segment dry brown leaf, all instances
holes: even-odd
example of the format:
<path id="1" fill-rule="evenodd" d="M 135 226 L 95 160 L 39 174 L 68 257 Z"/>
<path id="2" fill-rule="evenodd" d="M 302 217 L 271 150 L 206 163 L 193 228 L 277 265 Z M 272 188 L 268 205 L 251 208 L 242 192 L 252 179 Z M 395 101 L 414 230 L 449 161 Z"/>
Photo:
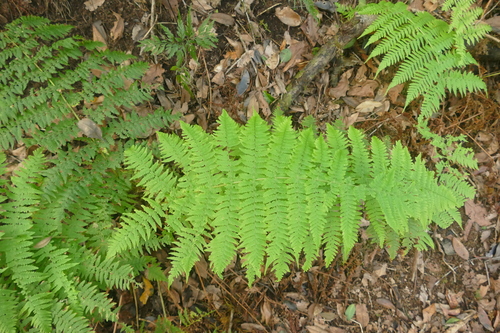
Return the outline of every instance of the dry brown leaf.
<path id="1" fill-rule="evenodd" d="M 467 260 L 469 259 L 469 252 L 459 239 L 455 237 L 453 237 L 452 241 L 453 247 L 455 251 L 462 259 Z"/>
<path id="2" fill-rule="evenodd" d="M 143 276 L 144 290 L 139 299 L 142 304 L 145 305 L 150 296 L 153 294 L 154 290 L 154 288 L 150 281 L 144 277 Z"/>
<path id="3" fill-rule="evenodd" d="M 362 327 L 366 327 L 369 323 L 369 317 L 366 305 L 364 304 L 356 304 L 356 314 L 355 312 L 356 319 L 360 324 Z"/>
<path id="4" fill-rule="evenodd" d="M 500 16 L 494 16 L 485 21 L 485 23 L 490 25 L 492 28 L 494 32 L 499 33 L 500 31 Z"/>
<path id="5" fill-rule="evenodd" d="M 102 139 L 102 132 L 99 126 L 89 118 L 82 118 L 77 124 L 78 128 L 83 132 L 83 134 L 90 138 L 95 138 Z"/>
<path id="6" fill-rule="evenodd" d="M 159 64 L 152 64 L 142 78 L 142 81 L 147 84 L 160 83 L 164 82 L 162 76 L 165 71 L 165 69 Z"/>
<path id="7" fill-rule="evenodd" d="M 338 84 L 335 88 L 330 88 L 328 91 L 328 95 L 333 98 L 336 99 L 346 96 L 346 92 L 349 90 L 349 79 L 353 73 L 353 69 L 349 69 L 349 70 L 345 72 L 342 74 Z"/>
<path id="8" fill-rule="evenodd" d="M 124 20 L 121 15 L 117 13 L 112 13 L 115 15 L 116 19 L 116 20 L 110 32 L 111 38 L 115 41 L 119 39 L 123 36 L 124 26 Z"/>
<path id="9" fill-rule="evenodd" d="M 491 221 L 487 219 L 487 214 L 488 216 L 486 209 L 481 205 L 476 203 L 472 200 L 469 200 L 465 202 L 465 211 L 466 213 L 472 221 L 476 223 L 480 226 L 485 227 L 491 225 Z"/>
<path id="10" fill-rule="evenodd" d="M 271 323 L 272 315 L 272 311 L 270 303 L 267 298 L 266 298 L 264 302 L 261 307 L 261 310 L 262 320 L 266 325 L 270 325 Z"/>
<path id="11" fill-rule="evenodd" d="M 375 90 L 379 85 L 380 84 L 376 81 L 372 80 L 367 80 L 360 84 L 359 84 L 355 86 L 350 89 L 349 90 L 347 94 L 350 96 L 363 97 L 368 97 L 373 98 L 375 95 Z"/>
<path id="12" fill-rule="evenodd" d="M 280 59 L 280 54 L 279 50 L 275 44 L 271 42 L 265 47 L 264 54 L 266 57 L 265 64 L 269 69 L 273 70 L 279 65 Z"/>
<path id="13" fill-rule="evenodd" d="M 281 8 L 279 7 L 275 9 L 275 14 L 281 22 L 289 26 L 295 27 L 300 25 L 301 24 L 301 20 L 300 15 L 299 15 L 289 7 L 285 7 Z"/>
<path id="14" fill-rule="evenodd" d="M 423 310 L 422 314 L 423 316 L 423 322 L 426 323 L 430 321 L 432 317 L 436 312 L 436 306 L 434 302 L 433 304 L 432 304 L 424 309 Z"/>
<path id="15" fill-rule="evenodd" d="M 235 21 L 233 17 L 227 14 L 223 13 L 214 13 L 210 15 L 210 19 L 211 19 L 216 22 L 227 26 L 231 26 L 234 25 Z"/>
<path id="16" fill-rule="evenodd" d="M 49 244 L 50 240 L 51 242 L 52 237 L 46 237 L 33 246 L 34 249 L 39 249 L 44 247 Z"/>
<path id="17" fill-rule="evenodd" d="M 368 100 L 361 103 L 356 107 L 356 111 L 357 111 L 361 113 L 371 113 L 376 108 L 382 106 L 382 104 L 383 103 L 372 100 Z"/>
<path id="18" fill-rule="evenodd" d="M 300 42 L 293 43 L 290 47 L 290 50 L 292 54 L 291 58 L 288 62 L 283 69 L 283 72 L 285 72 L 289 69 L 296 65 L 298 63 L 302 61 L 302 54 L 306 52 L 308 46 L 309 45 L 305 42 L 300 41 Z"/>
<path id="19" fill-rule="evenodd" d="M 481 307 L 479 305 L 477 313 L 479 321 L 483 327 L 489 331 L 493 332 L 494 330 L 494 329 L 488 315 L 485 310 Z"/>
<path id="20" fill-rule="evenodd" d="M 234 49 L 234 51 L 230 51 L 225 54 L 225 58 L 227 58 L 235 60 L 240 58 L 244 51 L 244 49 L 241 43 L 237 41 L 235 41 L 227 37 L 226 38 L 229 43 Z"/>
<path id="21" fill-rule="evenodd" d="M 95 22 L 92 25 L 93 35 L 93 39 L 94 41 L 98 41 L 104 43 L 104 46 L 100 47 L 99 49 L 103 51 L 107 49 L 107 35 L 105 31 L 101 21 L 100 20 Z"/>
<path id="22" fill-rule="evenodd" d="M 317 326 L 306 326 L 307 331 L 310 333 L 329 333 L 329 331 Z"/>
<path id="23" fill-rule="evenodd" d="M 84 4 L 87 10 L 92 11 L 94 11 L 99 7 L 106 1 L 104 0 L 87 0 L 89 1 L 85 1 Z"/>
<path id="24" fill-rule="evenodd" d="M 162 3 L 165 8 L 170 19 L 175 20 L 177 19 L 178 13 L 178 0 L 161 0 Z"/>
<path id="25" fill-rule="evenodd" d="M 142 23 L 139 23 L 135 25 L 132 30 L 132 39 L 137 42 L 137 41 L 142 40 L 145 35 L 147 32 L 147 31 Z"/>
<path id="26" fill-rule="evenodd" d="M 245 330 L 251 331 L 253 330 L 262 331 L 266 331 L 265 327 L 264 327 L 261 325 L 256 324 L 252 323 L 243 323 L 242 325 L 241 323 L 241 328 Z"/>
<path id="27" fill-rule="evenodd" d="M 319 30 L 318 22 L 316 20 L 313 16 L 309 14 L 307 18 L 303 24 L 302 23 L 301 29 L 309 40 L 311 44 L 313 46 L 318 42 L 319 38 L 318 30 Z"/>
<path id="28" fill-rule="evenodd" d="M 378 298 L 375 302 L 385 308 L 393 310 L 397 309 L 396 308 L 393 303 L 389 300 L 384 298 Z"/>
<path id="29" fill-rule="evenodd" d="M 392 103 L 395 104 L 399 96 L 401 96 L 401 91 L 403 90 L 404 86 L 404 84 L 400 84 L 398 85 L 397 85 L 388 90 L 387 95 Z"/>
<path id="30" fill-rule="evenodd" d="M 216 74 L 216 76 L 215 74 L 211 81 L 212 82 L 220 86 L 222 86 L 224 84 L 225 80 L 225 76 L 223 71 L 221 71 Z"/>

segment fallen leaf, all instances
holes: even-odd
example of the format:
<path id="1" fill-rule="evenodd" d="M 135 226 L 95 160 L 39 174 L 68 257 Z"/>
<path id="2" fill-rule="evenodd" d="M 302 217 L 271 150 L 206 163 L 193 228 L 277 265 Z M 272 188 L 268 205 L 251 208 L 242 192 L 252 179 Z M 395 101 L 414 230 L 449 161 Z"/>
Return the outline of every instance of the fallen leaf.
<path id="1" fill-rule="evenodd" d="M 452 241 L 453 247 L 455 251 L 462 259 L 467 260 L 469 259 L 469 252 L 459 239 L 455 237 L 453 237 Z"/>
<path id="2" fill-rule="evenodd" d="M 372 100 L 368 100 L 361 103 L 356 107 L 356 111 L 357 111 L 361 113 L 371 113 L 376 108 L 382 106 L 382 104 L 383 103 Z"/>
<path id="3" fill-rule="evenodd" d="M 372 98 L 376 95 L 375 94 L 374 90 L 379 86 L 378 82 L 374 80 L 367 80 L 362 83 L 355 86 L 350 89 L 349 90 L 347 94 L 350 96 L 361 97 L 368 97 Z"/>
<path id="4" fill-rule="evenodd" d="M 477 313 L 479 321 L 483 327 L 489 331 L 493 332 L 494 330 L 494 329 L 488 315 L 485 310 L 481 307 L 479 305 Z"/>
<path id="5" fill-rule="evenodd" d="M 235 41 L 227 37 L 226 38 L 229 43 L 234 49 L 234 51 L 230 51 L 225 54 L 225 58 L 227 58 L 235 60 L 240 58 L 244 51 L 244 49 L 241 43 L 242 42 Z"/>
<path id="6" fill-rule="evenodd" d="M 179 5 L 178 4 L 178 0 L 161 0 L 162 3 L 165 8 L 170 19 L 175 20 L 177 19 L 178 13 L 178 9 Z"/>
<path id="7" fill-rule="evenodd" d="M 376 303 L 384 307 L 385 308 L 395 310 L 396 308 L 393 303 L 389 300 L 384 298 L 378 298 L 376 301 Z"/>
<path id="8" fill-rule="evenodd" d="M 147 31 L 146 30 L 142 23 L 139 23 L 135 25 L 132 30 L 132 39 L 137 42 L 137 41 L 142 40 L 144 36 L 145 36 Z"/>
<path id="9" fill-rule="evenodd" d="M 121 15 L 117 13 L 112 13 L 115 15 L 116 19 L 116 20 L 110 32 L 110 34 L 113 40 L 115 41 L 119 39 L 123 36 L 124 26 L 124 20 Z"/>
<path id="10" fill-rule="evenodd" d="M 424 323 L 428 323 L 436 312 L 436 306 L 434 302 L 433 304 L 432 304 L 424 309 L 423 310 L 423 321 Z"/>
<path id="11" fill-rule="evenodd" d="M 328 95 L 334 99 L 338 99 L 342 97 L 345 97 L 347 92 L 349 89 L 349 79 L 353 73 L 353 69 L 349 69 L 349 70 L 345 72 L 342 74 L 337 86 L 334 88 L 330 88 L 328 91 Z"/>
<path id="12" fill-rule="evenodd" d="M 480 204 L 476 204 L 473 200 L 469 200 L 465 202 L 465 211 L 466 213 L 472 221 L 476 223 L 480 226 L 485 227 L 491 225 L 491 222 L 486 218 L 488 214 L 487 213 L 486 209 L 481 205 Z"/>
<path id="13" fill-rule="evenodd" d="M 237 94 L 241 96 L 248 88 L 250 81 L 250 77 L 249 72 L 245 69 L 241 77 L 241 78 L 240 82 L 236 85 Z"/>
<path id="14" fill-rule="evenodd" d="M 267 325 L 271 325 L 272 313 L 270 302 L 266 299 L 265 300 L 262 306 L 261 305 L 261 309 L 262 321 Z"/>
<path id="15" fill-rule="evenodd" d="M 281 22 L 289 26 L 295 27 L 300 25 L 301 23 L 301 19 L 299 15 L 289 7 L 285 7 L 281 8 L 279 7 L 277 8 L 276 9 L 275 14 Z"/>
<path id="16" fill-rule="evenodd" d="M 160 65 L 162 64 L 152 64 L 142 78 L 142 82 L 147 83 L 145 84 L 161 83 L 162 81 L 162 75 L 165 71 L 165 69 Z"/>
<path id="17" fill-rule="evenodd" d="M 266 57 L 265 63 L 268 68 L 273 70 L 274 69 L 279 65 L 280 59 L 280 53 L 278 48 L 277 47 L 274 43 L 270 42 L 266 47 L 264 53 Z"/>
<path id="18" fill-rule="evenodd" d="M 94 41 L 98 41 L 104 43 L 104 46 L 97 48 L 102 51 L 107 49 L 107 36 L 101 21 L 100 20 L 95 22 L 92 25 L 93 35 L 93 39 Z"/>
<path id="19" fill-rule="evenodd" d="M 223 13 L 214 13 L 210 15 L 210 19 L 211 19 L 216 22 L 227 26 L 231 26 L 234 25 L 235 22 L 233 17 L 227 14 Z"/>
<path id="20" fill-rule="evenodd" d="M 485 21 L 485 23 L 490 25 L 491 26 L 493 31 L 497 33 L 499 33 L 500 31 L 500 16 L 493 16 Z"/>
<path id="21" fill-rule="evenodd" d="M 245 330 L 251 331 L 253 330 L 262 331 L 266 331 L 265 327 L 264 327 L 261 325 L 256 324 L 252 323 L 243 323 L 242 325 L 241 323 L 241 328 Z"/>
<path id="22" fill-rule="evenodd" d="M 362 327 L 366 327 L 369 323 L 369 317 L 366 305 L 364 304 L 356 304 L 356 319 L 360 324 Z"/>
<path id="23" fill-rule="evenodd" d="M 47 237 L 45 238 L 37 243 L 37 244 L 34 245 L 33 248 L 38 249 L 42 248 L 49 244 L 50 240 L 53 238 L 51 237 Z"/>
<path id="24" fill-rule="evenodd" d="M 102 132 L 99 126 L 89 118 L 82 118 L 77 124 L 78 128 L 83 132 L 83 134 L 90 138 L 95 138 L 102 139 Z"/>
<path id="25" fill-rule="evenodd" d="M 139 299 L 142 304 L 145 305 L 150 296 L 153 294 L 154 290 L 154 288 L 150 281 L 144 277 L 143 276 L 144 290 Z"/>
<path id="26" fill-rule="evenodd" d="M 85 1 L 84 4 L 87 10 L 92 11 L 94 11 L 99 7 L 106 1 L 104 0 L 87 0 L 89 1 Z"/>

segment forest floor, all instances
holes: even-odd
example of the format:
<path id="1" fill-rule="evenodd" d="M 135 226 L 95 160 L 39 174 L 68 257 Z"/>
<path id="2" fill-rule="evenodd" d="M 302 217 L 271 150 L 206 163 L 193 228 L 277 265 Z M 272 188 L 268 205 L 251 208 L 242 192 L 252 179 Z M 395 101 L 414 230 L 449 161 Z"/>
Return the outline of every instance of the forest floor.
<path id="1" fill-rule="evenodd" d="M 476 198 L 467 203 L 462 211 L 463 225 L 453 225 L 447 230 L 431 229 L 435 250 L 402 252 L 392 261 L 386 251 L 367 242 L 362 234 L 348 261 L 344 264 L 340 258 L 328 268 L 319 260 L 308 273 L 291 266 L 292 273 L 278 283 L 269 274 L 248 288 L 243 272 L 229 266 L 223 280 L 211 274 L 206 261 L 200 261 L 188 280 L 178 279 L 169 290 L 162 283 L 132 291 L 111 290 L 121 306 L 120 319 L 144 331 L 175 332 L 174 328 L 160 328 L 165 318 L 186 332 L 308 332 L 312 333 L 369 332 L 500 332 L 500 260 L 486 256 L 499 239 L 500 183 L 499 173 L 500 105 L 500 78 L 491 74 L 500 70 L 499 61 L 484 53 L 486 41 L 472 50 L 480 62 L 479 73 L 484 76 L 488 87 L 488 95 L 478 94 L 449 98 L 431 122 L 432 129 L 439 134 L 465 135 L 479 162 L 479 170 L 465 170 L 477 190 Z M 313 56 L 313 52 L 339 31 L 339 16 L 323 12 L 320 24 L 316 23 L 298 3 L 277 3 L 271 0 L 204 0 L 186 1 L 106 0 L 74 1 L 70 0 L 8 0 L 0 5 L 0 27 L 21 15 L 37 15 L 75 26 L 74 33 L 89 39 L 104 41 L 109 49 L 126 51 L 151 64 L 150 79 L 158 85 L 151 108 L 162 106 L 182 115 L 183 121 L 200 125 L 209 132 L 215 127 L 215 121 L 223 108 L 242 123 L 256 110 L 268 119 L 272 110 L 261 92 L 273 91 L 276 97 L 283 92 L 294 76 Z M 414 129 L 418 105 L 412 104 L 404 110 L 405 96 L 399 86 L 384 94 L 393 74 L 387 71 L 376 77 L 377 60 L 369 60 L 363 41 L 359 41 L 345 52 L 343 61 L 330 65 L 309 84 L 290 110 L 296 125 L 307 115 L 313 115 L 320 130 L 328 123 L 339 121 L 345 126 L 354 125 L 369 134 L 402 141 L 414 156 L 421 154 L 432 168 L 431 150 Z M 152 22 L 163 23 L 172 30 L 176 29 L 177 11 L 185 22 L 188 6 L 192 6 L 193 26 L 197 26 L 211 13 L 218 13 L 215 27 L 218 38 L 217 47 L 210 50 L 197 49 L 199 62 L 187 61 L 189 94 L 177 81 L 173 70 L 174 60 L 142 54 L 137 41 L 144 35 L 149 36 Z M 301 19 L 298 27 L 285 25 L 275 14 L 279 6 L 291 6 Z M 97 332 L 117 332 L 120 326 L 96 322 Z M 290 60 L 278 64 L 278 54 L 285 48 L 291 49 Z M 168 248 L 153 254 L 166 266 Z M 421 0 L 413 3 L 415 9 L 428 8 L 434 2 Z M 266 54 L 269 61 L 264 64 L 254 61 L 257 53 Z M 352 318 L 346 317 L 346 309 L 353 304 L 356 311 Z M 287 14 L 292 22 L 297 16 Z"/>

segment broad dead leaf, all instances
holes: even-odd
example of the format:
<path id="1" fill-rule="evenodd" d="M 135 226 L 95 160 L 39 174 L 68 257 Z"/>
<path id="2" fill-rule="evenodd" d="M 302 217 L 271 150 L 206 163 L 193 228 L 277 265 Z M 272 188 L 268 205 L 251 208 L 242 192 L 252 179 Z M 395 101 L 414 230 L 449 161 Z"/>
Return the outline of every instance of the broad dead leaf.
<path id="1" fill-rule="evenodd" d="M 467 260 L 469 259 L 469 252 L 459 239 L 455 237 L 453 237 L 452 241 L 453 247 L 455 251 L 462 259 Z"/>
<path id="2" fill-rule="evenodd" d="M 162 76 L 165 71 L 165 69 L 159 64 L 152 64 L 144 75 L 142 79 L 143 82 L 149 84 L 158 83 L 162 83 L 163 79 Z"/>
<path id="3" fill-rule="evenodd" d="M 271 323 L 272 315 L 272 311 L 270 303 L 268 299 L 266 298 L 262 306 L 261 305 L 261 310 L 262 320 L 266 325 L 270 325 Z"/>
<path id="4" fill-rule="evenodd" d="M 334 88 L 330 88 L 328 91 L 328 95 L 333 98 L 336 99 L 346 96 L 346 94 L 349 89 L 349 79 L 353 73 L 353 69 L 349 69 L 349 70 L 345 72 L 342 74 L 337 86 Z"/>
<path id="5" fill-rule="evenodd" d="M 360 112 L 361 113 L 371 113 L 376 108 L 382 106 L 382 103 L 372 100 L 368 100 L 361 103 L 356 107 L 356 111 Z"/>
<path id="6" fill-rule="evenodd" d="M 275 44 L 271 42 L 266 46 L 264 53 L 266 57 L 265 63 L 268 68 L 273 70 L 274 69 L 279 65 L 280 58 L 280 54 L 279 50 Z"/>
<path id="7" fill-rule="evenodd" d="M 479 305 L 477 313 L 479 321 L 483 327 L 489 331 L 493 332 L 494 330 L 490 319 L 488 315 L 484 309 L 480 306 Z"/>
<path id="8" fill-rule="evenodd" d="M 362 83 L 355 86 L 350 89 L 349 90 L 347 94 L 350 96 L 363 97 L 368 97 L 373 98 L 375 95 L 375 90 L 379 85 L 378 81 L 372 80 L 367 80 Z"/>
<path id="9" fill-rule="evenodd" d="M 100 20 L 95 22 L 92 25 L 93 35 L 93 39 L 94 41 L 98 41 L 104 43 L 105 45 L 99 48 L 102 51 L 107 49 L 107 35 L 105 31 L 101 21 Z"/>
<path id="10" fill-rule="evenodd" d="M 240 58 L 244 51 L 244 49 L 241 43 L 242 42 L 235 41 L 227 37 L 226 38 L 229 43 L 234 49 L 234 51 L 230 51 L 225 54 L 225 58 L 227 58 L 235 60 Z"/>
<path id="11" fill-rule="evenodd" d="M 169 17 L 171 20 L 175 20 L 177 19 L 178 11 L 178 0 L 161 0 L 161 2 L 165 8 Z"/>
<path id="12" fill-rule="evenodd" d="M 356 312 L 355 317 L 356 315 L 356 320 L 360 323 L 362 327 L 366 327 L 369 323 L 369 317 L 366 305 L 364 304 L 356 304 Z"/>
<path id="13" fill-rule="evenodd" d="M 295 27 L 300 25 L 301 24 L 301 20 L 300 15 L 299 15 L 289 7 L 285 7 L 281 8 L 280 7 L 276 8 L 275 14 L 281 22 L 289 26 Z"/>
<path id="14" fill-rule="evenodd" d="M 82 118 L 77 124 L 78 128 L 83 132 L 83 134 L 90 138 L 95 138 L 102 139 L 102 132 L 99 126 L 89 118 Z"/>
<path id="15" fill-rule="evenodd" d="M 231 26 L 234 25 L 235 21 L 233 17 L 227 14 L 223 13 L 214 13 L 210 15 L 210 17 L 211 19 L 216 22 L 227 26 Z"/>
<path id="16" fill-rule="evenodd" d="M 485 227 L 491 225 L 491 221 L 487 219 L 487 214 L 488 216 L 486 209 L 481 205 L 476 203 L 472 200 L 469 200 L 465 202 L 465 211 L 466 213 L 472 221 L 476 223 L 480 226 Z"/>
<path id="17" fill-rule="evenodd" d="M 432 317 L 436 312 L 436 306 L 434 302 L 433 304 L 432 304 L 424 309 L 423 310 L 423 322 L 426 323 L 430 321 Z"/>
<path id="18" fill-rule="evenodd" d="M 110 32 L 111 38 L 115 41 L 119 39 L 123 36 L 124 26 L 124 20 L 121 15 L 117 13 L 112 13 L 115 15 L 116 19 L 116 20 Z"/>
<path id="19" fill-rule="evenodd" d="M 497 33 L 499 33 L 500 31 L 500 16 L 494 16 L 485 21 L 485 23 L 490 25 L 491 26 L 493 31 Z"/>
<path id="20" fill-rule="evenodd" d="M 87 0 L 89 1 L 85 1 L 84 4 L 87 10 L 92 11 L 94 11 L 99 7 L 106 1 L 104 0 Z"/>
<path id="21" fill-rule="evenodd" d="M 378 298 L 375 302 L 385 308 L 393 310 L 397 309 L 396 308 L 393 303 L 389 300 L 384 298 Z"/>
<path id="22" fill-rule="evenodd" d="M 144 277 L 143 278 L 144 290 L 139 299 L 142 304 L 145 305 L 150 296 L 153 294 L 154 290 L 154 288 L 150 281 Z"/>

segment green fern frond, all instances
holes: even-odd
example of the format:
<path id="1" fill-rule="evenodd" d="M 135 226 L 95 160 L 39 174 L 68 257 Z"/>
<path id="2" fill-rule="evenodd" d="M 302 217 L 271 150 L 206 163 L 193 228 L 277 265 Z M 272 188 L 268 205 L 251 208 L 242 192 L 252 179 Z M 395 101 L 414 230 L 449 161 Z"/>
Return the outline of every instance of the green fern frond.
<path id="1" fill-rule="evenodd" d="M 383 1 L 377 4 L 370 4 L 360 8 L 359 13 L 367 15 L 378 15 L 377 19 L 364 32 L 361 37 L 372 34 L 366 45 L 381 41 L 370 54 L 370 58 L 383 54 L 385 55 L 379 66 L 377 74 L 384 69 L 397 63 L 401 62 L 401 66 L 388 88 L 389 89 L 399 84 L 410 81 L 406 105 L 423 94 L 424 98 L 421 111 L 424 116 L 428 117 L 438 110 L 447 90 L 463 94 L 480 90 L 487 90 L 484 82 L 472 74 L 463 71 L 463 66 L 477 64 L 467 51 L 465 45 L 469 43 L 474 43 L 483 38 L 490 28 L 485 24 L 479 24 L 475 22 L 482 13 L 480 8 L 471 9 L 472 0 L 447 0 L 443 6 L 443 10 L 452 10 L 451 20 L 450 24 L 435 18 L 427 12 L 419 12 L 414 14 L 407 10 L 406 4 L 399 2 L 395 4 Z"/>
<path id="2" fill-rule="evenodd" d="M 424 247 L 429 245 L 425 233 L 432 220 L 444 224 L 457 216 L 456 209 L 464 203 L 464 194 L 474 194 L 464 179 L 451 174 L 451 178 L 436 178 L 436 173 L 427 170 L 423 161 L 418 157 L 415 162 L 399 142 L 390 151 L 383 142 L 374 137 L 370 147 L 360 131 L 350 128 L 347 134 L 327 125 L 327 137 L 316 137 L 311 128 L 299 132 L 292 129 L 289 118 L 277 116 L 272 128 L 256 114 L 241 128 L 224 112 L 219 121 L 220 125 L 213 135 L 205 134 L 201 129 L 183 124 L 184 138 L 159 133 L 162 163 L 173 163 L 182 172 L 172 190 L 165 192 L 165 197 L 154 204 L 168 213 L 162 219 L 163 225 L 175 238 L 170 256 L 173 265 L 168 277 L 169 284 L 181 274 L 188 274 L 200 256 L 208 250 L 213 270 L 220 276 L 236 255 L 241 254 L 249 284 L 261 276 L 264 268 L 271 268 L 277 278 L 282 278 L 293 260 L 298 261 L 304 258 L 303 268 L 308 270 L 323 248 L 326 264 L 331 263 L 341 248 L 345 260 L 357 241 L 362 214 L 371 222 L 367 232 L 381 246 L 386 246 L 391 256 L 396 254 L 401 244 L 408 250 L 411 246 Z M 129 244 L 107 253 L 110 259 L 127 251 L 161 239 L 157 232 L 160 221 L 150 224 L 151 231 L 131 232 L 136 235 L 128 238 L 126 230 L 147 228 L 149 224 L 126 217 L 121 229 L 115 231 L 114 244 L 121 240 Z M 143 148 L 133 147 L 127 151 L 128 161 L 135 163 L 134 169 L 147 178 L 148 168 L 159 180 L 162 174 L 171 172 L 150 162 L 152 157 Z M 141 215 L 142 221 L 152 221 L 156 218 L 144 207 L 133 213 Z M 155 189 L 146 185 L 144 197 L 153 206 L 151 192 Z"/>

